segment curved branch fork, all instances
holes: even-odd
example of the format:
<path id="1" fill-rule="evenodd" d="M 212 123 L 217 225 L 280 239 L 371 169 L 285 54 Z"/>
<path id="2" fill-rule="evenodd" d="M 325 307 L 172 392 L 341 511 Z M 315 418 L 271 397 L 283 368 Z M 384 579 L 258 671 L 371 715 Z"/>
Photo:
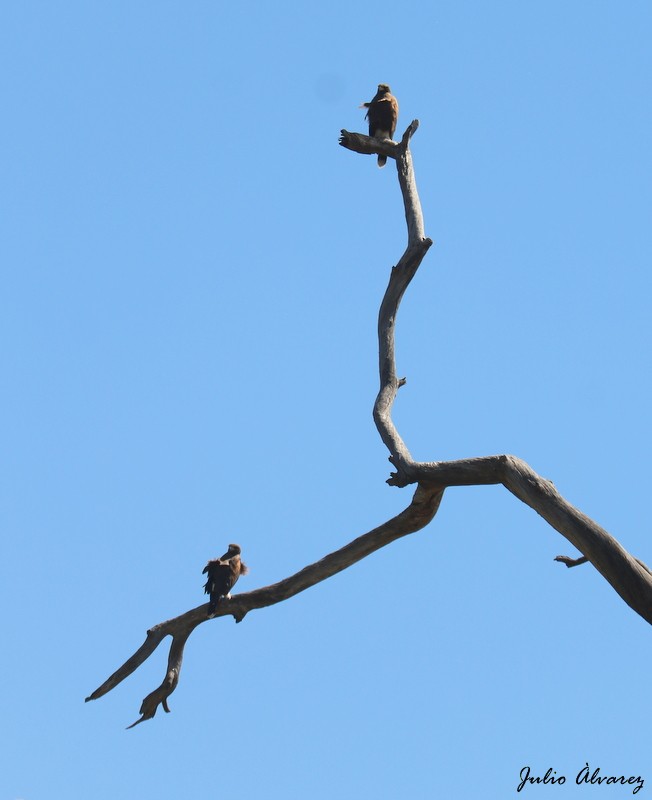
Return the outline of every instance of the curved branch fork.
<path id="1" fill-rule="evenodd" d="M 381 141 L 343 131 L 340 140 L 342 146 L 360 153 L 377 152 L 395 158 L 401 192 L 403 197 L 408 233 L 407 249 L 393 270 L 380 309 L 378 327 L 379 347 L 380 388 L 374 407 L 374 419 L 380 435 L 390 453 L 389 459 L 396 469 L 387 482 L 400 488 L 416 482 L 423 487 L 441 488 L 465 485 L 502 484 L 517 497 L 536 511 L 583 553 L 581 558 L 558 556 L 556 560 L 570 567 L 590 561 L 631 608 L 652 624 L 652 574 L 644 563 L 630 554 L 609 534 L 596 523 L 569 504 L 555 489 L 551 482 L 540 477 L 523 461 L 515 456 L 503 455 L 452 462 L 419 463 L 414 461 L 390 418 L 397 390 L 406 382 L 396 376 L 394 334 L 398 309 L 403 295 L 432 243 L 424 234 L 423 217 L 416 187 L 409 143 L 419 124 L 415 119 L 406 130 L 400 143 Z"/>
<path id="2" fill-rule="evenodd" d="M 631 608 L 652 625 L 652 573 L 644 563 L 631 555 L 608 533 L 561 497 L 551 482 L 540 477 L 523 461 L 515 456 L 501 455 L 447 462 L 418 463 L 414 461 L 392 422 L 391 411 L 398 390 L 406 381 L 396 376 L 394 332 L 399 305 L 405 292 L 432 243 L 424 234 L 423 216 L 417 191 L 409 144 L 419 122 L 415 119 L 408 127 L 399 143 L 342 131 L 340 145 L 359 153 L 379 153 L 395 159 L 404 204 L 408 235 L 407 247 L 391 274 L 380 309 L 378 324 L 380 388 L 374 406 L 374 419 L 381 437 L 390 452 L 390 460 L 396 469 L 387 482 L 396 486 L 418 485 L 410 505 L 397 516 L 288 578 L 269 586 L 221 602 L 213 617 L 233 616 L 238 623 L 251 611 L 281 602 L 329 578 L 395 540 L 425 527 L 437 513 L 445 487 L 501 484 L 538 513 L 583 554 L 579 559 L 559 555 L 556 560 L 569 567 L 590 561 Z M 154 651 L 166 636 L 172 637 L 166 672 L 162 683 L 142 701 L 139 718 L 129 728 L 154 717 L 159 705 L 169 712 L 167 700 L 178 684 L 185 644 L 193 630 L 208 619 L 208 603 L 150 629 L 142 646 L 86 700 L 98 699 L 113 689 L 140 666 Z"/>
<path id="3" fill-rule="evenodd" d="M 327 579 L 397 539 L 417 531 L 428 525 L 438 510 L 443 492 L 442 488 L 424 488 L 418 487 L 409 506 L 397 516 L 291 576 L 279 582 L 251 592 L 236 595 L 230 600 L 221 602 L 211 619 L 222 616 L 233 616 L 236 622 L 242 621 L 248 612 L 281 602 Z M 98 699 L 109 692 L 131 674 L 151 655 L 166 636 L 172 637 L 166 673 L 162 683 L 143 700 L 140 710 L 141 717 L 128 728 L 154 717 L 159 705 L 169 712 L 167 700 L 178 684 L 185 643 L 192 632 L 199 624 L 208 621 L 208 604 L 204 604 L 175 618 L 159 624 L 148 630 L 145 642 L 128 660 L 85 700 L 88 701 Z"/>

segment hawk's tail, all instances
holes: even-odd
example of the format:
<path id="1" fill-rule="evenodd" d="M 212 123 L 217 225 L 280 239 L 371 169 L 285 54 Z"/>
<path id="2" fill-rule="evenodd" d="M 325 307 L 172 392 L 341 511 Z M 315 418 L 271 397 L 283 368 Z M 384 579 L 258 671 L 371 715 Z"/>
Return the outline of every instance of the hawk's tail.
<path id="1" fill-rule="evenodd" d="M 377 164 L 378 162 L 378 167 L 381 168 L 385 166 L 387 160 L 387 156 L 383 155 L 378 155 Z"/>

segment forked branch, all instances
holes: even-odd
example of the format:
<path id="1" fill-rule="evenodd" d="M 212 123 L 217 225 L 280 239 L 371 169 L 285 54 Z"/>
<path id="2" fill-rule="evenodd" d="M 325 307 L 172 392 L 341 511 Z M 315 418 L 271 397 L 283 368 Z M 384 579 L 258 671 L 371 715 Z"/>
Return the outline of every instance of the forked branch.
<path id="1" fill-rule="evenodd" d="M 407 248 L 392 271 L 380 308 L 378 324 L 380 389 L 374 405 L 373 414 L 378 431 L 390 454 L 389 458 L 395 469 L 386 482 L 395 486 L 418 485 L 410 505 L 397 516 L 295 574 L 275 584 L 235 596 L 219 605 L 215 616 L 233 616 L 238 623 L 251 611 L 281 602 L 327 579 L 397 539 L 423 528 L 434 518 L 446 487 L 501 484 L 545 519 L 583 554 L 581 558 L 558 556 L 557 560 L 569 567 L 590 561 L 629 605 L 646 620 L 652 624 L 652 575 L 646 565 L 631 555 L 608 533 L 562 498 L 551 482 L 540 477 L 522 459 L 509 455 L 498 455 L 448 462 L 415 462 L 393 423 L 391 413 L 398 390 L 406 381 L 397 377 L 395 361 L 395 332 L 397 312 L 402 298 L 432 243 L 426 236 L 409 145 L 419 123 L 415 119 L 407 128 L 400 142 L 377 140 L 362 134 L 341 131 L 340 144 L 348 149 L 365 154 L 383 154 L 395 159 L 404 206 L 408 233 Z M 140 711 L 141 717 L 130 728 L 154 716 L 160 704 L 168 712 L 167 700 L 178 684 L 185 643 L 194 629 L 208 619 L 208 604 L 204 604 L 173 619 L 160 623 L 148 631 L 145 643 L 86 700 L 97 699 L 111 690 L 141 665 L 154 651 L 167 635 L 172 637 L 167 669 L 162 684 L 144 699 Z"/>
<path id="2" fill-rule="evenodd" d="M 397 539 L 421 529 L 432 520 L 440 504 L 443 489 L 418 487 L 409 506 L 397 516 L 291 576 L 274 584 L 249 592 L 236 595 L 229 600 L 221 602 L 214 613 L 214 617 L 233 616 L 238 623 L 251 611 L 279 603 L 329 578 Z M 160 703 L 168 712 L 167 699 L 178 683 L 185 643 L 192 632 L 199 624 L 208 621 L 208 604 L 203 604 L 173 619 L 161 623 L 148 630 L 145 642 L 128 660 L 85 700 L 96 700 L 110 691 L 137 669 L 155 650 L 166 636 L 172 637 L 166 672 L 162 684 L 144 699 L 140 709 L 141 718 L 132 724 L 130 728 L 154 716 Z"/>

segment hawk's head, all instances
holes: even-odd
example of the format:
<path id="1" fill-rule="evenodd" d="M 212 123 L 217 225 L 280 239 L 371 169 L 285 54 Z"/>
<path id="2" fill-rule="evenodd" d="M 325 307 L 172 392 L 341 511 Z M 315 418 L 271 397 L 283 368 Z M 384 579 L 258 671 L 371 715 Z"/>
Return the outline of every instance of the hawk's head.
<path id="1" fill-rule="evenodd" d="M 387 93 L 391 93 L 391 89 L 390 89 L 389 85 L 382 83 L 378 85 L 378 91 L 380 92 Z"/>

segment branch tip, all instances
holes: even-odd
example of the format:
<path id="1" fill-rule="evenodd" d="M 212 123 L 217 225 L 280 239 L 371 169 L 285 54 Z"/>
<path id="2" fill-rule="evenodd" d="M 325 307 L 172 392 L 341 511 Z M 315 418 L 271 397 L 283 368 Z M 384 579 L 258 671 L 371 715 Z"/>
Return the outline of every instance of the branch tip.
<path id="1" fill-rule="evenodd" d="M 406 148 L 410 140 L 418 128 L 419 126 L 419 119 L 414 119 L 407 128 L 404 133 L 401 140 L 401 148 L 404 149 Z"/>
<path id="2" fill-rule="evenodd" d="M 577 566 L 586 563 L 589 559 L 586 557 L 582 557 L 575 559 L 565 556 L 558 556 L 554 558 L 554 561 L 565 564 L 566 567 L 569 568 Z"/>

